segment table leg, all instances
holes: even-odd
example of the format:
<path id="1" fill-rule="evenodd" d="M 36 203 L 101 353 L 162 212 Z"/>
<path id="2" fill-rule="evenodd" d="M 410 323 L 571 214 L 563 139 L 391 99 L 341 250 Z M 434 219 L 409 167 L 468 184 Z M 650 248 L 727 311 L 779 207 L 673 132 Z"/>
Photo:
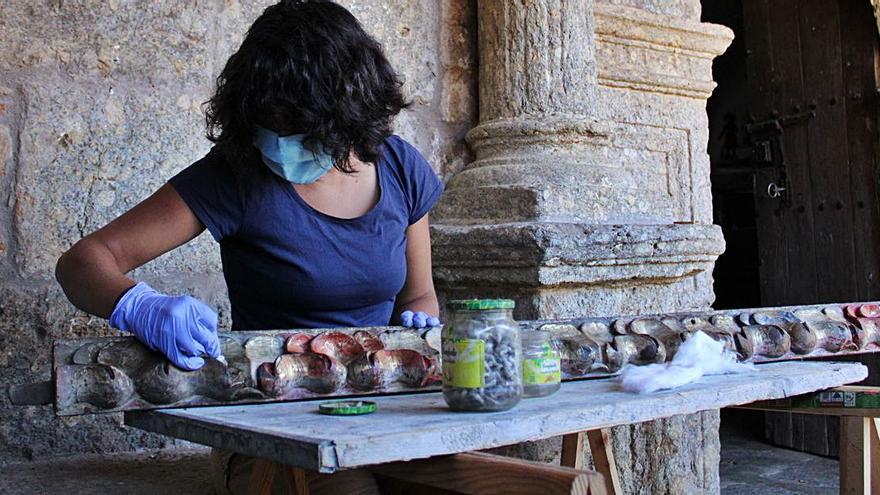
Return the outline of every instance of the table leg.
<path id="1" fill-rule="evenodd" d="M 872 485 L 872 476 L 871 441 L 873 418 L 849 416 L 841 416 L 840 439 L 840 494 L 866 494 L 871 493 Z"/>
<path id="2" fill-rule="evenodd" d="M 302 468 L 288 466 L 285 472 L 285 479 L 286 493 L 293 495 L 309 495 L 309 488 L 306 473 Z"/>
<path id="3" fill-rule="evenodd" d="M 869 428 L 870 442 L 870 460 L 871 482 L 871 491 L 872 495 L 876 495 L 880 494 L 880 418 L 870 418 Z"/>
<path id="4" fill-rule="evenodd" d="M 587 432 L 588 439 L 595 469 L 602 475 L 604 479 L 606 492 L 609 494 L 622 494 L 618 473 L 610 439 L 610 430 L 607 428 L 596 430 L 592 430 Z"/>
<path id="5" fill-rule="evenodd" d="M 257 495 L 271 495 L 272 487 L 277 468 L 277 463 L 263 459 L 255 459 L 251 473 L 249 486 L 250 488 L 250 493 Z"/>
<path id="6" fill-rule="evenodd" d="M 565 435 L 563 437 L 560 465 L 566 467 L 577 469 L 583 469 L 584 457 L 583 453 L 584 445 L 584 432 L 578 432 Z"/>

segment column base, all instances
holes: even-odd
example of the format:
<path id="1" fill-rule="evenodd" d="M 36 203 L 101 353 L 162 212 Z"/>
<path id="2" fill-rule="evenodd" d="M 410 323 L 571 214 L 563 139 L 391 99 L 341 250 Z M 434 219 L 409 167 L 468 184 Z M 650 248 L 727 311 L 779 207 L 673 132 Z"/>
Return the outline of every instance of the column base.
<path id="1" fill-rule="evenodd" d="M 432 230 L 435 281 L 439 292 L 446 298 L 467 297 L 514 297 L 518 303 L 516 317 L 523 319 L 538 319 L 644 313 L 708 307 L 712 303 L 711 270 L 725 246 L 720 228 L 713 225 L 686 224 L 648 225 L 602 225 L 563 223 L 511 223 L 491 225 L 433 225 Z"/>

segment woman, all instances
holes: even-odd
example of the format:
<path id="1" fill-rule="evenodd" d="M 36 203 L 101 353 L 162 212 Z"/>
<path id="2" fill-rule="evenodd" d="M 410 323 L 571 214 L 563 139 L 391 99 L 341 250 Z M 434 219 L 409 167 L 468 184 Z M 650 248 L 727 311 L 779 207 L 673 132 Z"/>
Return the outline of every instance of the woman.
<path id="1" fill-rule="evenodd" d="M 239 50 L 227 61 L 207 108 L 208 138 L 216 144 L 209 153 L 174 177 L 150 197 L 98 231 L 82 239 L 58 260 L 57 278 L 71 302 L 83 311 L 109 318 L 111 326 L 129 332 L 183 369 L 197 369 L 204 364 L 203 356 L 218 357 L 217 316 L 213 310 L 193 297 L 164 295 L 125 274 L 196 237 L 206 228 L 219 244 L 231 304 L 233 330 L 386 325 L 390 322 L 414 326 L 436 324 L 438 305 L 432 281 L 428 213 L 442 191 L 442 184 L 424 158 L 407 142 L 391 133 L 392 119 L 407 105 L 400 91 L 401 83 L 379 46 L 345 8 L 328 1 L 284 1 L 266 9 L 249 30 Z"/>

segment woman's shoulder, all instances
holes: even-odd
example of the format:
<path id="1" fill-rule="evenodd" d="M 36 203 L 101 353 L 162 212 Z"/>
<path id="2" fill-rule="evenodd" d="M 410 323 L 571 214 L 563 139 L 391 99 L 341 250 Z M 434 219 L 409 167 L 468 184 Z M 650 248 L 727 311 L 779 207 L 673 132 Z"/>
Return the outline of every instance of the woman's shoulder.
<path id="1" fill-rule="evenodd" d="M 411 143 L 399 135 L 394 134 L 385 139 L 384 145 L 385 149 L 383 155 L 395 173 L 399 175 L 402 180 L 413 175 L 428 172 L 433 172 L 433 169 L 422 153 Z"/>
<path id="2" fill-rule="evenodd" d="M 215 146 L 203 156 L 182 170 L 168 181 L 187 205 L 218 241 L 227 236 L 237 232 L 241 225 L 247 208 L 247 203 L 253 201 L 254 181 L 259 172 L 253 170 L 244 163 L 237 162 L 234 156 L 224 152 L 221 147 Z"/>
<path id="3" fill-rule="evenodd" d="M 436 200 L 443 188 L 443 184 L 435 171 L 420 151 L 405 139 L 397 135 L 391 135 L 385 142 L 384 156 L 390 170 L 400 187 L 409 210 L 410 224 L 425 214 Z"/>
<path id="4" fill-rule="evenodd" d="M 261 168 L 253 164 L 253 157 L 243 153 L 230 152 L 219 145 L 215 145 L 204 155 L 186 167 L 176 176 L 171 179 L 172 183 L 185 178 L 198 182 L 209 182 L 218 185 L 224 185 L 241 189 L 250 189 L 255 182 L 264 181 L 266 176 Z"/>

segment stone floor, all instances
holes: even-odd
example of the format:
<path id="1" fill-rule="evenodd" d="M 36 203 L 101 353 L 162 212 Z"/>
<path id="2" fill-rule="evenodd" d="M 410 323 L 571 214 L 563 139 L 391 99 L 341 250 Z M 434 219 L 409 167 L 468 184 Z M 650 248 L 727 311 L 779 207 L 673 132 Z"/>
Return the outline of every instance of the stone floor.
<path id="1" fill-rule="evenodd" d="M 839 464 L 837 460 L 776 447 L 763 443 L 760 434 L 764 426 L 760 423 L 749 428 L 737 423 L 738 417 L 722 414 L 721 440 L 722 445 L 720 471 L 721 475 L 721 494 L 726 495 L 766 495 L 805 494 L 809 495 L 830 494 L 837 494 L 839 485 L 838 470 Z"/>
<path id="2" fill-rule="evenodd" d="M 120 454 L 109 456 L 82 456 L 17 464 L 0 469 L 0 493 L 7 495 L 80 494 L 105 495 L 119 493 L 138 495 L 156 494 L 169 495 L 181 494 L 206 495 L 213 493 L 209 477 L 209 464 L 206 450 L 189 450 L 152 454 Z M 722 428 L 721 492 L 725 495 L 801 494 L 837 494 L 837 461 L 769 446 L 743 432 L 730 428 Z"/>
<path id="3" fill-rule="evenodd" d="M 134 495 L 174 495 L 178 494 L 207 495 L 214 493 L 210 480 L 208 450 L 200 449 L 149 454 L 118 454 L 107 456 L 79 456 L 11 465 L 0 469 L 0 495 L 47 495 L 68 494 L 101 495 L 119 494 Z"/>

